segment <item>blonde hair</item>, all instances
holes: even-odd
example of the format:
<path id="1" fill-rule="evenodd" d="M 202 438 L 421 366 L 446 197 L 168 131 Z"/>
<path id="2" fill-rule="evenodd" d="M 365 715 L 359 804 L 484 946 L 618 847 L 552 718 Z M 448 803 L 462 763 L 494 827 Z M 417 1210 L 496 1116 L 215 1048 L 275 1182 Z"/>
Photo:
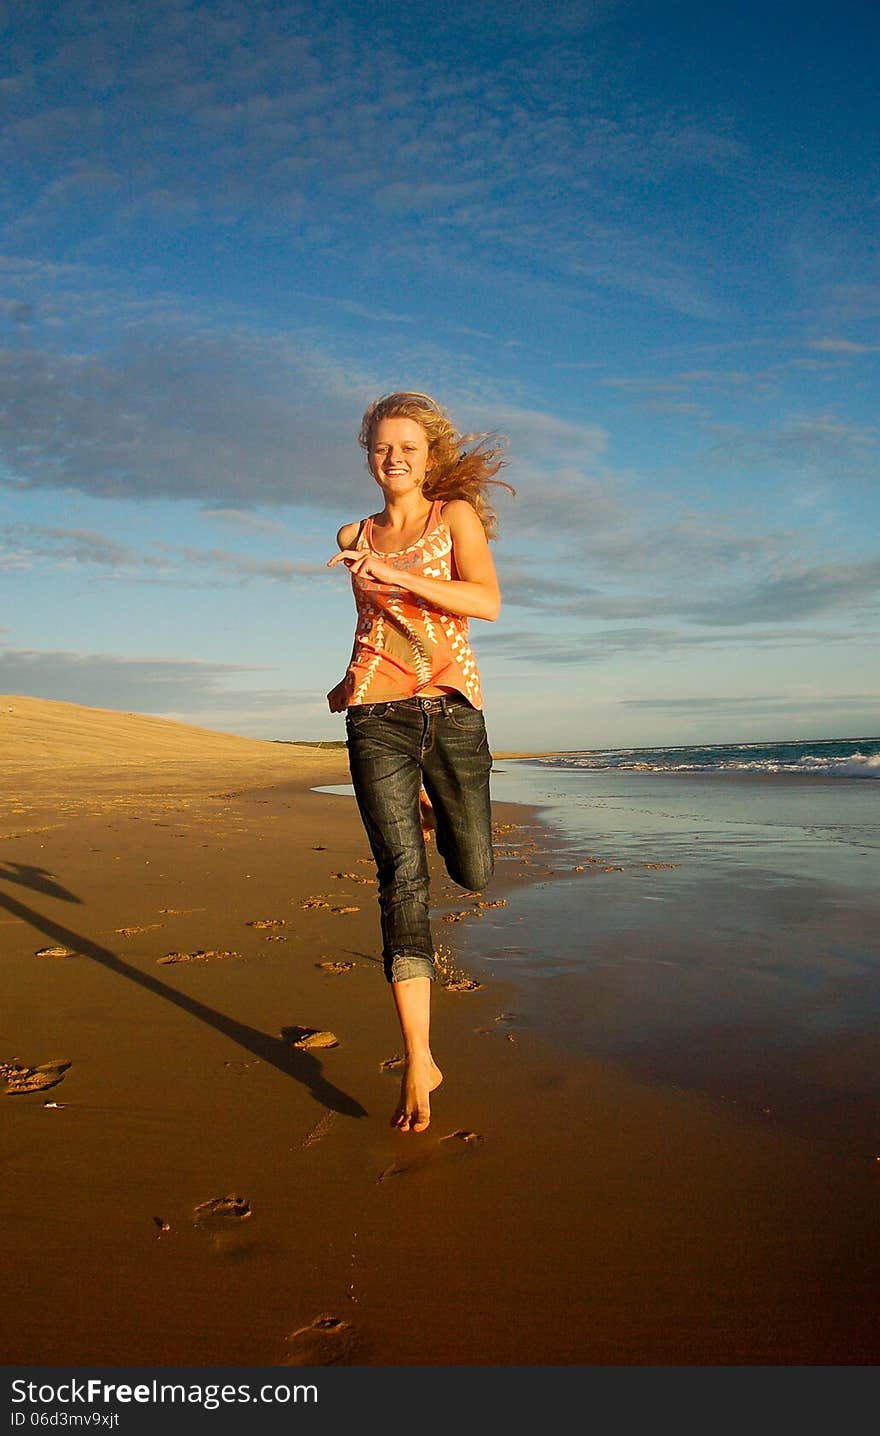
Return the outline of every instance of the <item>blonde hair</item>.
<path id="1" fill-rule="evenodd" d="M 369 406 L 362 419 L 358 439 L 368 458 L 376 428 L 381 420 L 391 418 L 409 418 L 418 423 L 426 434 L 429 451 L 428 470 L 423 489 L 426 498 L 446 500 L 461 498 L 470 503 L 478 514 L 488 538 L 493 538 L 497 530 L 497 516 L 486 498 L 489 485 L 501 486 L 516 495 L 512 486 L 494 477 L 508 461 L 503 455 L 504 439 L 494 434 L 459 434 L 440 405 L 428 395 L 413 391 L 402 391 L 382 396 Z"/>

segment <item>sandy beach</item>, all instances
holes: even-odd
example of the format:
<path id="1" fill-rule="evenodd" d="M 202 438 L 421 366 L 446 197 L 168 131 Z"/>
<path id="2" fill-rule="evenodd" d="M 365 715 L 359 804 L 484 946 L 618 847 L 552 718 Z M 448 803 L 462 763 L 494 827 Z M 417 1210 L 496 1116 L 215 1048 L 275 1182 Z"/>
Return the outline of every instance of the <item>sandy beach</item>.
<path id="1" fill-rule="evenodd" d="M 654 1076 L 574 1052 L 533 1021 L 513 980 L 474 978 L 456 941 L 476 900 L 452 886 L 432 852 L 439 976 L 434 1003 L 434 1049 L 445 1075 L 425 1134 L 398 1133 L 388 1126 L 399 1074 L 399 1034 L 380 965 L 374 872 L 353 801 L 314 789 L 348 782 L 344 748 L 249 741 L 155 719 L 15 696 L 0 697 L 0 869 L 2 1129 L 0 1362 L 6 1366 L 781 1365 L 876 1364 L 880 1351 L 876 1219 L 880 1162 L 842 1154 Z M 529 807 L 495 803 L 499 875 L 482 900 L 509 906 L 545 873 L 555 839 Z"/>

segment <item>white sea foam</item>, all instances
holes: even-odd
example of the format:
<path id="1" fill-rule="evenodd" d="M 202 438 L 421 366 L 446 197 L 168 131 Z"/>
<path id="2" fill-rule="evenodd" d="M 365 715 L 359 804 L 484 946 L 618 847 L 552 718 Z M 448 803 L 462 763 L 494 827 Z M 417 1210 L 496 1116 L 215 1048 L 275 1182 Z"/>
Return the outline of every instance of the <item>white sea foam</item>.
<path id="1" fill-rule="evenodd" d="M 619 750 L 614 752 L 574 753 L 541 760 L 545 766 L 580 768 L 601 771 L 612 770 L 651 773 L 708 773 L 724 771 L 774 774 L 781 773 L 849 778 L 880 779 L 880 753 L 866 754 L 859 751 L 841 756 L 805 753 L 792 761 L 771 757 L 752 759 L 716 756 L 706 761 L 695 755 L 674 760 L 671 753 L 661 759 L 644 750 Z M 758 747 L 762 745 L 741 745 Z"/>

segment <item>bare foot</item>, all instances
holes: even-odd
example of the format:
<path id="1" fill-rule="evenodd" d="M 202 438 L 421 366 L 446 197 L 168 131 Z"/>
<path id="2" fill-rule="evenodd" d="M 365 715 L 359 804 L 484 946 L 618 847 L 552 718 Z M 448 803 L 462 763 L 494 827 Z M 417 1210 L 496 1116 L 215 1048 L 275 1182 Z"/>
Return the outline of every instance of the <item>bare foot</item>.
<path id="1" fill-rule="evenodd" d="M 408 1057 L 401 1083 L 400 1098 L 391 1119 L 391 1125 L 402 1131 L 422 1132 L 430 1124 L 430 1107 L 429 1094 L 442 1083 L 442 1073 L 429 1053 L 425 1058 Z"/>
<path id="2" fill-rule="evenodd" d="M 419 794 L 420 815 L 422 832 L 425 843 L 429 843 L 436 828 L 436 819 L 432 805 L 424 789 Z"/>

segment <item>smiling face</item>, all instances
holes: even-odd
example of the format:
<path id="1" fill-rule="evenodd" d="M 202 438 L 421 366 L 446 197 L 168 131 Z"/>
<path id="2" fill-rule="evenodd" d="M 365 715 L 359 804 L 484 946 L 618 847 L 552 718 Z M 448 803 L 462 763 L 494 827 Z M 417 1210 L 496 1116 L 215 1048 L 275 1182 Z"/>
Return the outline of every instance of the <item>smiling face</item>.
<path id="1" fill-rule="evenodd" d="M 427 435 L 419 423 L 406 417 L 383 418 L 376 424 L 369 447 L 369 464 L 374 477 L 384 491 L 397 496 L 422 487 L 428 470 L 429 450 Z"/>

